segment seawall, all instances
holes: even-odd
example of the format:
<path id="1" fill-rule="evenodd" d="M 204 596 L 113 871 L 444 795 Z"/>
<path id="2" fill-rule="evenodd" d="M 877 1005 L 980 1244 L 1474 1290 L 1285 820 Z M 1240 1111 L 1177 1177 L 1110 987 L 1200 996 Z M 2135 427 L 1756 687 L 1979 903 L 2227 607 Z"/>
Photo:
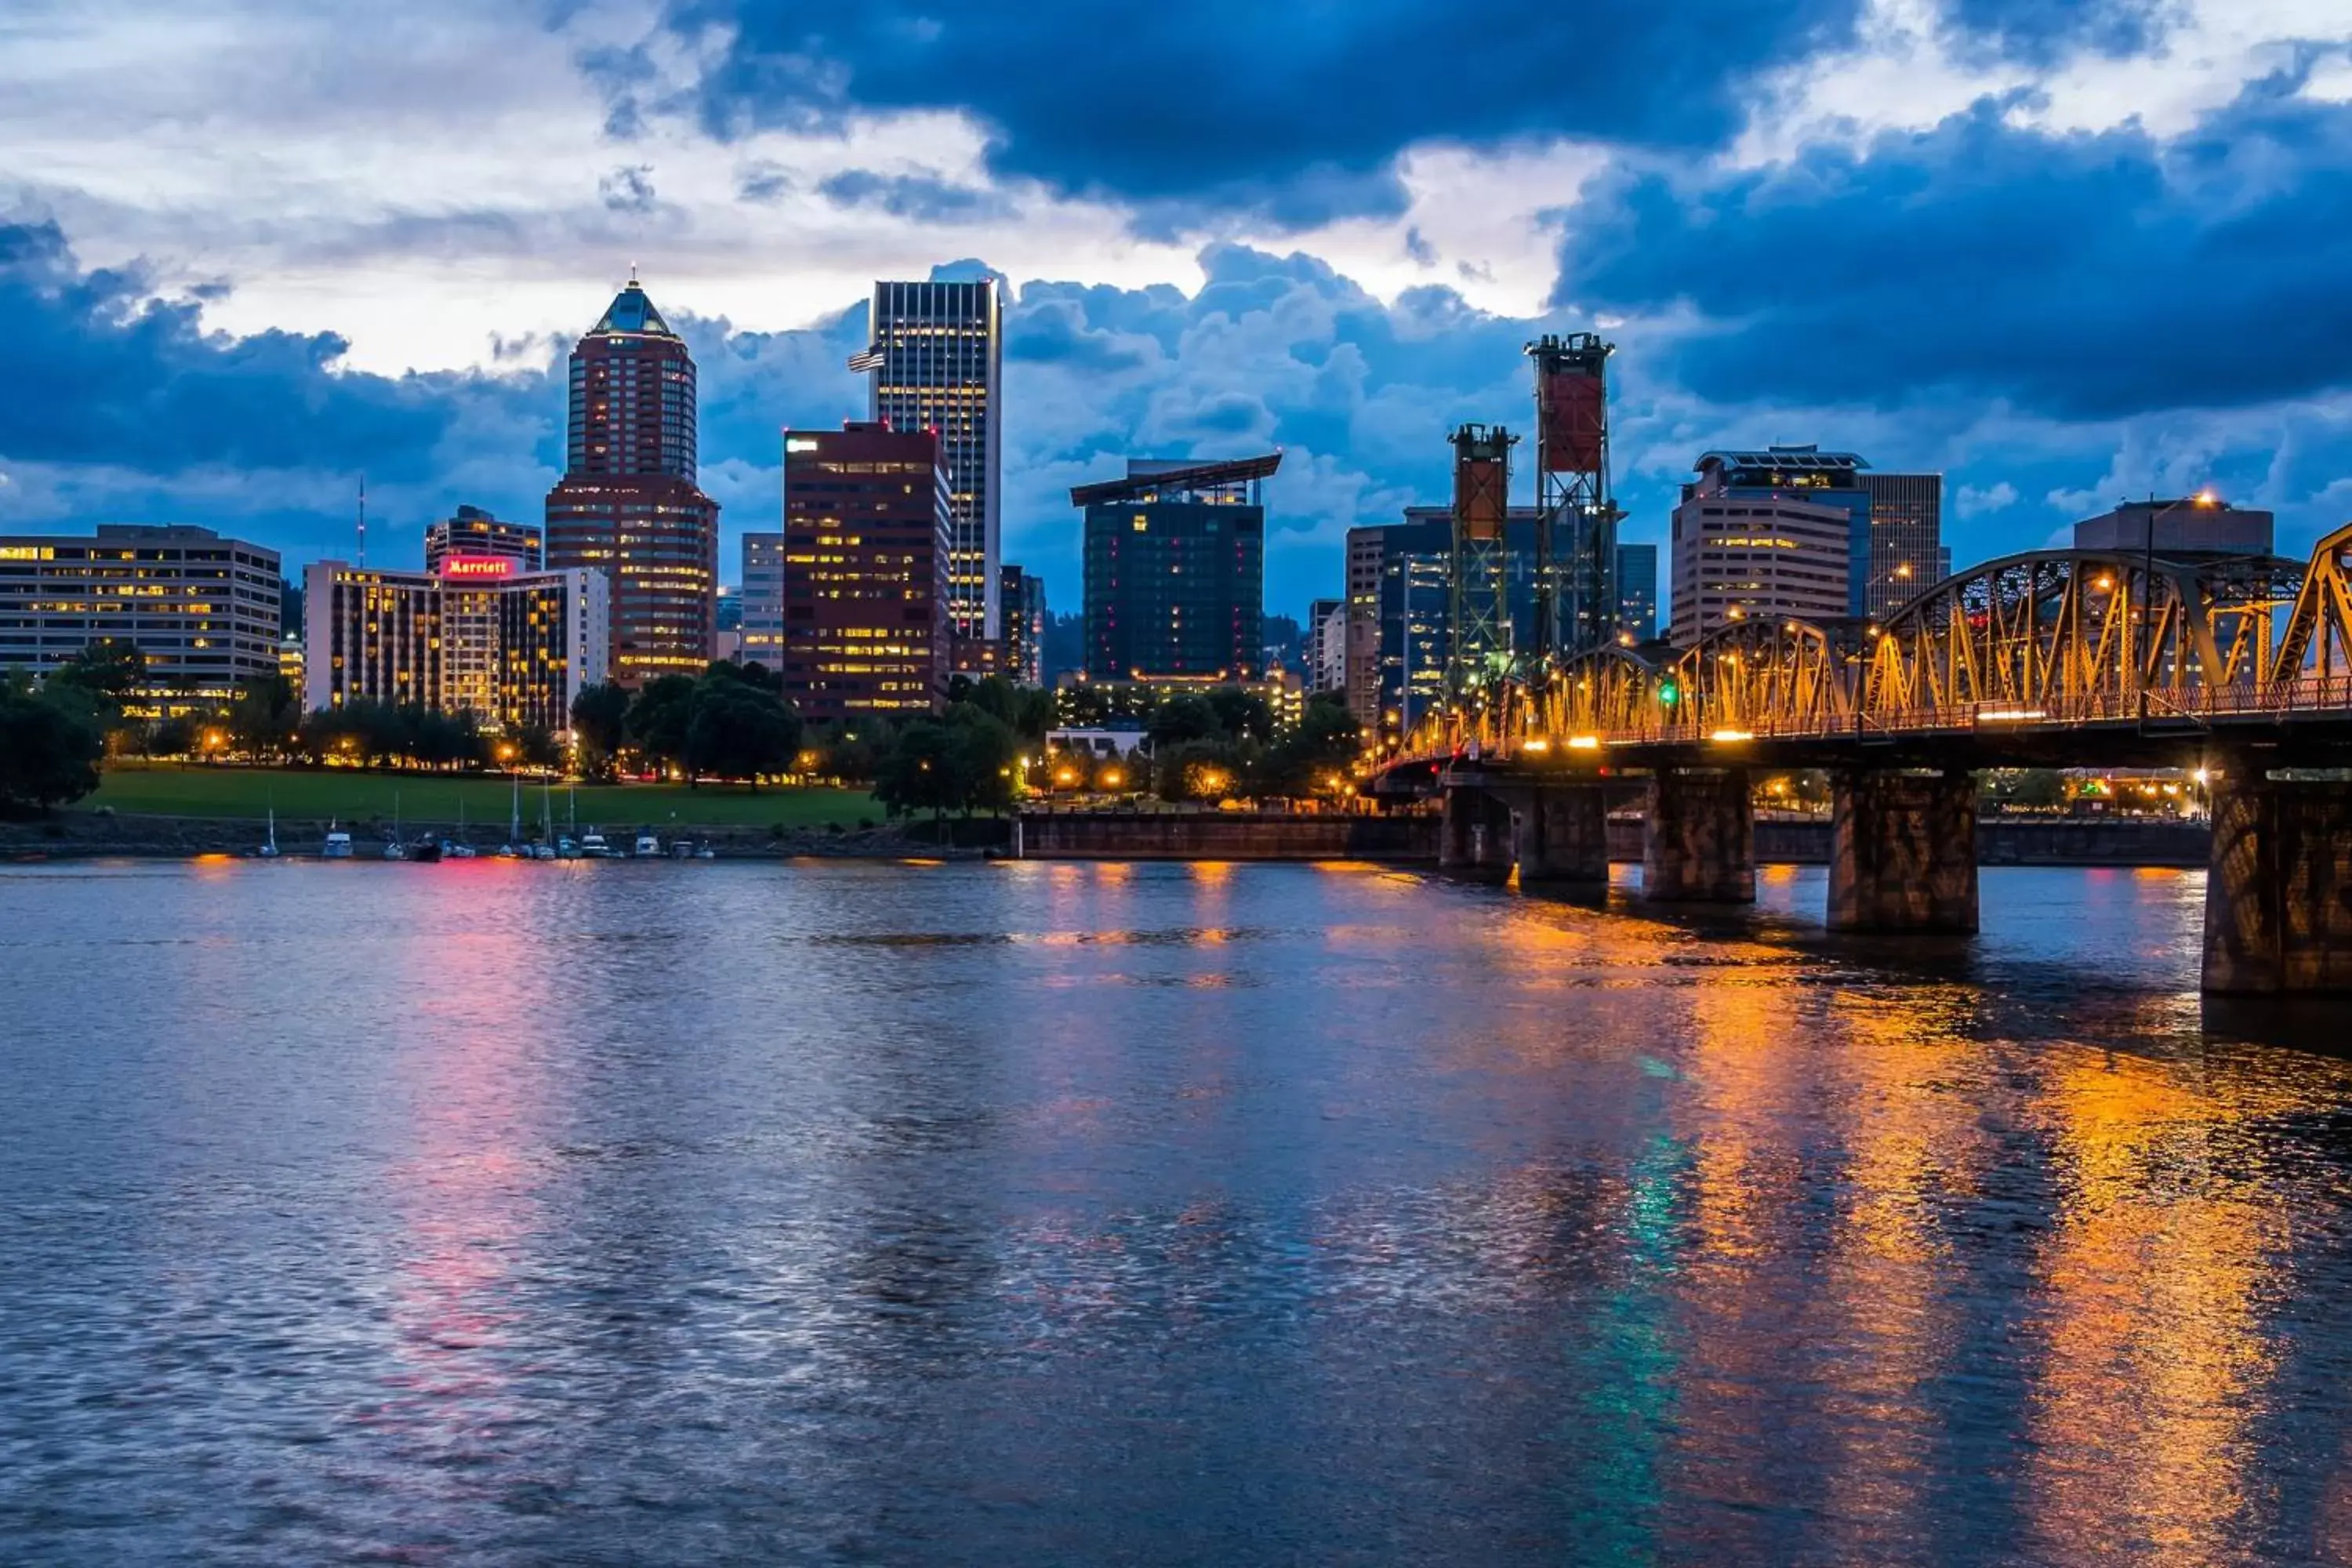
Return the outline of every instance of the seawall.
<path id="1" fill-rule="evenodd" d="M 1284 816 L 1234 813 L 1025 813 L 1018 818 L 1013 854 L 1031 859 L 1087 859 L 1283 861 L 1345 859 L 1435 864 L 1440 824 L 1434 816 Z M 1992 819 L 1978 824 L 1978 859 L 1984 866 L 2079 865 L 2204 867 L 2210 852 L 2210 832 L 2205 824 L 2116 819 Z M 1830 858 L 1831 829 L 1827 820 L 1760 819 L 1754 826 L 1758 862 L 1825 866 Z M 1637 863 L 1642 859 L 1643 824 L 1621 818 L 1608 826 L 1612 861 Z"/>

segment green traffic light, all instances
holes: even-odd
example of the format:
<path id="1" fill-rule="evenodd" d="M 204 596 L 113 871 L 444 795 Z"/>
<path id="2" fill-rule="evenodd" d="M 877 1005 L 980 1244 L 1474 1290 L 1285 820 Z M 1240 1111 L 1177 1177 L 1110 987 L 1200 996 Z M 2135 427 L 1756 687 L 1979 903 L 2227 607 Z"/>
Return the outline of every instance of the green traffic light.
<path id="1" fill-rule="evenodd" d="M 1672 679 L 1661 682 L 1658 692 L 1658 699 L 1662 705 L 1673 707 L 1678 700 L 1678 686 Z"/>

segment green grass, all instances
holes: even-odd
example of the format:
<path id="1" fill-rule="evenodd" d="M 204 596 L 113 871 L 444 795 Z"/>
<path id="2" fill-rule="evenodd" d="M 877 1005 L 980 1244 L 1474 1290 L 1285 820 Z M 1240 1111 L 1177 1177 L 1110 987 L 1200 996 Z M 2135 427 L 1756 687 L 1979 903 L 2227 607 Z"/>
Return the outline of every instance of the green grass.
<path id="1" fill-rule="evenodd" d="M 507 822 L 511 795 L 506 779 L 331 770 L 309 771 L 131 763 L 107 766 L 99 790 L 79 804 L 83 810 L 105 805 L 124 814 L 260 820 L 273 805 L 281 819 L 391 820 L 396 790 L 403 823 L 445 825 L 464 819 L 487 826 Z M 819 786 L 767 788 L 753 795 L 747 786 L 624 784 L 577 787 L 577 821 L 611 829 L 645 826 L 700 827 L 785 826 L 820 827 L 832 821 L 852 829 L 862 817 L 879 824 L 885 813 L 878 803 L 863 792 Z M 537 821 L 541 808 L 538 784 L 524 780 L 521 810 L 527 828 Z M 551 808 L 560 832 L 570 810 L 570 789 L 559 784 L 552 791 Z"/>

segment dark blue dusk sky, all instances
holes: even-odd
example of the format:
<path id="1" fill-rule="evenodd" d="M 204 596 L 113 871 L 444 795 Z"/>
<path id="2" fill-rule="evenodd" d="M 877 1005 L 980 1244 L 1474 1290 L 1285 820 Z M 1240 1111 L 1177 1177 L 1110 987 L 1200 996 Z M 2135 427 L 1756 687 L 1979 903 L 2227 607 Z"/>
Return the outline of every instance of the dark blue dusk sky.
<path id="1" fill-rule="evenodd" d="M 1005 555 L 1045 572 L 1057 607 L 1076 608 L 1076 531 L 1065 490 L 1137 455 L 1226 455 L 1279 444 L 1268 608 L 1338 591 L 1343 530 L 1444 496 L 1447 428 L 1465 418 L 1528 424 L 1522 342 L 1541 331 L 1599 327 L 1618 343 L 1615 476 L 1630 539 L 1661 539 L 1675 487 L 1707 447 L 1811 440 L 1948 476 L 1947 536 L 1960 561 L 2032 545 L 2123 494 L 2214 486 L 2280 514 L 2283 547 L 2298 550 L 2352 509 L 2352 11 L 2338 0 L 1685 0 L 1630 4 L 1212 0 L 1149 8 L 1095 4 L 410 4 L 368 13 L 290 0 L 91 8 L 31 0 L 0 16 L 0 282 L 8 309 L 0 528 L 180 520 L 239 531 L 302 557 L 347 551 L 357 474 L 367 473 L 374 558 L 413 554 L 425 521 L 463 500 L 531 518 L 561 457 L 561 355 L 634 263 L 701 363 L 704 476 L 734 536 L 776 520 L 781 426 L 833 423 L 864 405 L 842 356 L 862 340 L 867 280 L 989 267 L 1009 280 Z"/>

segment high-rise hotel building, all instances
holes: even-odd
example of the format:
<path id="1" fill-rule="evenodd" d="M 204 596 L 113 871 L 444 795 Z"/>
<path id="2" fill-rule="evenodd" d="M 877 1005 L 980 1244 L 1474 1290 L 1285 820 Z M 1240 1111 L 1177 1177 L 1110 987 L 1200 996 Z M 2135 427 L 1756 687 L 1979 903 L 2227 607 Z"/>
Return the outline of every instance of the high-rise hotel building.
<path id="1" fill-rule="evenodd" d="M 890 429 L 877 422 L 850 423 L 838 431 L 787 430 L 784 444 L 784 529 L 781 536 L 746 536 L 747 657 L 753 610 L 749 581 L 761 556 L 782 554 L 782 673 L 785 698 L 809 721 L 835 721 L 863 713 L 926 713 L 944 700 L 948 666 L 948 591 L 952 528 L 950 480 L 932 433 Z"/>
<path id="2" fill-rule="evenodd" d="M 443 558 L 455 554 L 500 557 L 514 560 L 521 570 L 537 572 L 544 566 L 544 536 L 541 526 L 500 520 L 486 510 L 468 505 L 459 505 L 452 517 L 427 524 L 425 540 L 425 570 L 429 573 L 437 572 Z"/>
<path id="3" fill-rule="evenodd" d="M 954 636 L 975 640 L 1001 637 L 1000 568 L 1001 413 L 1003 302 L 998 283 L 992 279 L 969 281 L 877 282 L 874 289 L 871 347 L 849 359 L 850 369 L 871 373 L 870 416 L 896 431 L 935 431 L 949 477 L 954 532 L 950 567 L 950 622 Z"/>
<path id="4" fill-rule="evenodd" d="M 471 715 L 490 728 L 568 730 L 572 702 L 584 686 L 605 680 L 611 643 L 610 584 L 604 572 L 587 568 L 525 573 L 512 558 L 482 554 L 447 554 L 432 573 L 380 571 L 330 559 L 306 567 L 304 584 L 304 704 L 307 710 L 333 709 L 362 700 Z"/>
<path id="5" fill-rule="evenodd" d="M 669 673 L 698 674 L 714 655 L 719 506 L 698 488 L 696 369 L 684 341 L 668 327 L 633 277 L 571 356 L 566 473 L 546 498 L 546 560 L 550 568 L 601 570 L 611 584 L 611 678 L 634 685 Z"/>
<path id="6" fill-rule="evenodd" d="M 278 552 L 194 526 L 100 525 L 91 535 L 0 534 L 0 668 L 20 667 L 37 676 L 64 664 L 96 642 L 113 640 L 135 645 L 145 657 L 150 684 L 133 694 L 129 709 L 134 717 L 167 717 L 214 708 L 233 699 L 242 680 L 278 671 L 282 584 Z"/>

